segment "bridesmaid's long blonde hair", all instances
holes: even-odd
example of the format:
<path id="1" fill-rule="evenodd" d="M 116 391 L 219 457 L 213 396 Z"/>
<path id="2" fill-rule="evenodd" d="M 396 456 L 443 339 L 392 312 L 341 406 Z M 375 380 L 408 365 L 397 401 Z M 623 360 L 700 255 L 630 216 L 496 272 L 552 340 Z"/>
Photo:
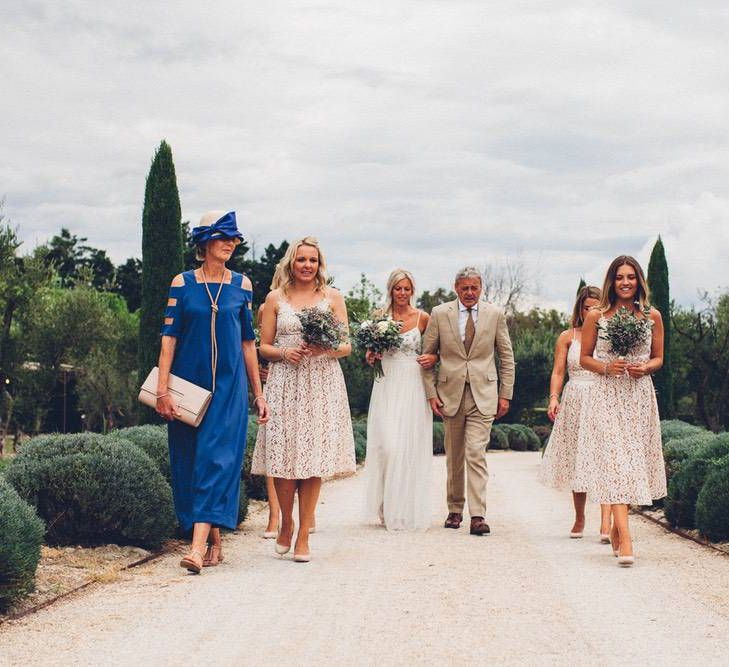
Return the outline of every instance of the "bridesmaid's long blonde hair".
<path id="1" fill-rule="evenodd" d="M 286 294 L 288 290 L 294 283 L 294 277 L 293 268 L 299 247 L 304 246 L 314 247 L 317 251 L 319 261 L 317 273 L 315 277 L 316 291 L 323 291 L 327 284 L 328 280 L 325 257 L 316 238 L 312 236 L 306 236 L 290 245 L 285 254 L 277 266 L 272 283 L 271 288 L 275 290 L 274 283 L 276 280 L 281 281 L 276 286 Z"/>

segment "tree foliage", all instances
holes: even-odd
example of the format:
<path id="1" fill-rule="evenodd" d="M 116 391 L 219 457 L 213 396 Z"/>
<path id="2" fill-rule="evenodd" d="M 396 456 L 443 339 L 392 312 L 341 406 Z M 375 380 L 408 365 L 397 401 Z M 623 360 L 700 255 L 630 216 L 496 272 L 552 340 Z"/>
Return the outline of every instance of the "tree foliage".
<path id="1" fill-rule="evenodd" d="M 662 418 L 671 418 L 674 412 L 673 403 L 673 373 L 671 367 L 671 342 L 672 344 L 669 280 L 669 273 L 663 244 L 660 235 L 653 248 L 649 262 L 647 279 L 651 295 L 651 303 L 661 313 L 664 325 L 664 353 L 663 368 L 653 377 L 660 414 Z"/>
<path id="2" fill-rule="evenodd" d="M 677 377 L 677 383 L 686 394 L 695 420 L 706 425 L 715 432 L 729 428 L 729 292 L 714 299 L 705 294 L 702 299 L 703 308 L 674 308 L 672 322 L 677 341 L 682 338 L 683 344 L 680 348 L 680 364 L 673 364 Z"/>
<path id="3" fill-rule="evenodd" d="M 154 157 L 146 182 L 144 205 L 142 220 L 142 287 L 138 355 L 139 382 L 143 381 L 159 357 L 160 340 L 159 332 L 165 308 L 170 282 L 175 275 L 183 270 L 181 211 L 172 152 L 166 141 L 162 141 Z"/>

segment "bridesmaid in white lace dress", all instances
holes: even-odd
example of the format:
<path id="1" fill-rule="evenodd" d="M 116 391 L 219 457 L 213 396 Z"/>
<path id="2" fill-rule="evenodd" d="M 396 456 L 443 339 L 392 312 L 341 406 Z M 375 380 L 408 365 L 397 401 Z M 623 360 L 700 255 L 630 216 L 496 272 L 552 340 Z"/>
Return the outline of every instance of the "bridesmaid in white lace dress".
<path id="1" fill-rule="evenodd" d="M 603 326 L 623 306 L 640 318 L 648 305 L 648 290 L 642 269 L 636 260 L 629 256 L 620 256 L 611 263 L 605 279 L 599 310 L 590 312 L 584 322 L 580 363 L 586 369 L 598 374 L 583 412 L 583 420 L 579 434 L 577 470 L 583 475 L 578 481 L 587 491 L 591 501 L 611 504 L 613 519 L 611 538 L 614 552 L 621 566 L 631 566 L 634 561 L 632 540 L 629 528 L 628 512 L 630 504 L 647 505 L 666 495 L 666 479 L 661 440 L 659 414 L 651 375 L 662 367 L 664 332 L 660 312 L 651 307 L 649 311 L 651 326 L 643 342 L 624 359 L 613 353 L 608 342 L 598 335 L 598 327 Z"/>
<path id="2" fill-rule="evenodd" d="M 346 388 L 342 371 L 337 359 L 349 355 L 352 347 L 348 341 L 335 350 L 323 350 L 303 343 L 301 325 L 297 313 L 305 308 L 331 309 L 339 321 L 347 325 L 346 307 L 342 295 L 335 289 L 327 287 L 326 264 L 316 238 L 306 237 L 290 246 L 280 265 L 283 276 L 282 287 L 268 293 L 262 318 L 260 353 L 271 362 L 264 392 L 271 411 L 271 419 L 267 425 L 259 429 L 252 461 L 252 473 L 273 477 L 281 512 L 281 526 L 274 550 L 282 555 L 290 551 L 294 532 L 293 510 L 295 494 L 299 493 L 299 528 L 294 547 L 294 561 L 307 563 L 310 559 L 309 532 L 312 527 L 322 479 L 337 474 L 352 474 L 355 470 L 354 440 Z"/>
<path id="3" fill-rule="evenodd" d="M 575 519 L 570 534 L 570 538 L 583 538 L 585 519 L 586 489 L 579 487 L 575 468 L 579 430 L 581 425 L 580 414 L 596 375 L 590 371 L 583 369 L 580 364 L 582 325 L 587 314 L 599 304 L 601 293 L 599 287 L 585 286 L 579 290 L 573 309 L 571 321 L 572 327 L 561 333 L 556 342 L 553 371 L 551 376 L 548 415 L 554 426 L 542 460 L 539 477 L 541 482 L 554 488 L 572 491 Z M 609 543 L 610 521 L 610 505 L 603 504 L 601 508 L 600 538 L 603 543 Z M 564 383 L 566 372 L 569 380 Z"/>
<path id="4" fill-rule="evenodd" d="M 375 379 L 369 407 L 367 430 L 367 456 L 365 464 L 366 490 L 366 521 L 382 522 L 388 530 L 426 530 L 431 521 L 430 480 L 432 457 L 432 413 L 426 398 L 419 361 L 421 353 L 422 335 L 430 316 L 414 307 L 414 280 L 410 273 L 402 269 L 395 269 L 390 275 L 387 286 L 387 303 L 385 312 L 401 323 L 403 339 L 399 349 L 382 355 L 383 377 Z M 366 354 L 368 363 L 373 364 L 377 356 L 369 350 Z"/>

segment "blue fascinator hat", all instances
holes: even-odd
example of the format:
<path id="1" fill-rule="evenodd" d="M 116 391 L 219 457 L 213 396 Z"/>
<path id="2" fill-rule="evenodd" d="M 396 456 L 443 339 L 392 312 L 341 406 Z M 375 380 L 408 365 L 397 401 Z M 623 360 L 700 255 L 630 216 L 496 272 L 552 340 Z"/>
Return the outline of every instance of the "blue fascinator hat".
<path id="1" fill-rule="evenodd" d="M 237 238 L 242 240 L 243 236 L 237 227 L 235 211 L 226 212 L 222 211 L 211 211 L 204 214 L 201 219 L 199 226 L 193 228 L 191 232 L 191 244 L 196 245 L 203 244 L 211 240 L 223 238 Z"/>

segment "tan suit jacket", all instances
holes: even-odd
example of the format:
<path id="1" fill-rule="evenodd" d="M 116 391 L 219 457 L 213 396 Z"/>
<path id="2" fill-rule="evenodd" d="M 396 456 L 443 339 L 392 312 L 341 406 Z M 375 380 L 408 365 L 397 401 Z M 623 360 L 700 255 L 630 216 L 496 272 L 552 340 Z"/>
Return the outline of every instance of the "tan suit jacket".
<path id="1" fill-rule="evenodd" d="M 458 300 L 439 305 L 433 309 L 423 339 L 423 354 L 439 354 L 440 364 L 436 379 L 435 370 L 423 371 L 427 399 L 439 397 L 443 404 L 442 412 L 447 417 L 455 416 L 461 403 L 467 375 L 469 379 L 471 391 L 479 412 L 488 417 L 497 413 L 498 397 L 512 400 L 515 372 L 514 356 L 503 310 L 487 301 L 480 301 L 474 339 L 470 350 L 467 354 L 459 330 L 459 318 Z M 499 362 L 498 375 L 496 367 L 496 354 Z"/>

